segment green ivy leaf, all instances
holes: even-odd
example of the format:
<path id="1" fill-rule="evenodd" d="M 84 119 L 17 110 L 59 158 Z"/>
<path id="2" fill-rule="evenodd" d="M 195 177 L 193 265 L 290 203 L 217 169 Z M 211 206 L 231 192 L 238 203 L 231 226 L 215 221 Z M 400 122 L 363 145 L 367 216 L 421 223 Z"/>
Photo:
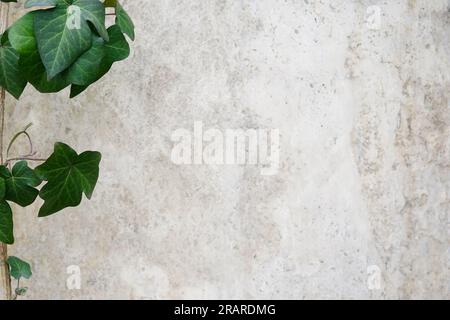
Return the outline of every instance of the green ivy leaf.
<path id="1" fill-rule="evenodd" d="M 82 55 L 68 70 L 68 81 L 73 84 L 80 85 L 87 85 L 92 83 L 96 81 L 99 68 L 102 60 L 105 55 L 104 39 L 94 36 L 93 40 L 93 44 L 91 48 Z"/>
<path id="2" fill-rule="evenodd" d="M 19 55 L 17 51 L 13 48 L 8 40 L 2 39 L 2 46 L 0 46 L 0 86 L 2 87 L 17 99 L 20 97 L 26 86 L 27 82 L 26 80 L 20 72 L 19 67 Z M 4 34 L 5 38 L 7 35 Z"/>
<path id="3" fill-rule="evenodd" d="M 56 143 L 53 154 L 48 158 L 46 162 L 39 166 L 35 169 L 36 173 L 44 180 L 49 182 L 40 190 L 40 197 L 45 201 L 39 212 L 39 217 L 43 217 L 51 215 L 65 208 L 78 206 L 80 204 L 83 192 L 89 200 L 90 199 L 98 179 L 99 171 L 99 164 L 101 160 L 101 154 L 97 152 L 88 151 L 78 155 L 74 150 L 64 143 Z"/>
<path id="4" fill-rule="evenodd" d="M 91 31 L 86 21 L 72 16 L 73 7 L 69 9 L 70 6 L 63 0 L 57 0 L 57 7 L 49 10 L 35 11 L 34 29 L 41 59 L 48 74 L 48 79 L 51 79 L 61 72 L 68 68 L 80 55 L 91 47 Z M 74 21 L 80 25 L 72 25 L 69 21 Z"/>
<path id="5" fill-rule="evenodd" d="M 50 80 L 48 80 L 48 76 L 44 65 L 41 60 L 38 52 L 33 52 L 32 54 L 25 56 L 21 56 L 19 63 L 20 70 L 21 70 L 26 78 L 39 92 L 44 93 L 48 93 L 59 92 L 70 84 L 67 78 L 67 73 L 64 71 L 54 77 Z"/>
<path id="6" fill-rule="evenodd" d="M 34 33 L 33 28 L 34 17 L 33 13 L 27 13 L 19 19 L 13 23 L 11 27 L 8 30 L 8 35 L 9 41 L 14 49 L 21 55 L 24 54 L 29 54 L 37 50 L 37 47 Z"/>
<path id="7" fill-rule="evenodd" d="M 14 243 L 13 226 L 13 222 L 12 211 L 9 205 L 5 200 L 1 200 L 0 203 L 0 242 L 7 244 L 11 244 L 10 245 Z"/>
<path id="8" fill-rule="evenodd" d="M 98 33 L 105 41 L 109 41 L 107 30 L 105 26 L 105 8 L 103 4 L 97 0 L 75 0 L 72 5 L 80 7 L 81 12 L 81 16 L 87 21 L 91 22 Z"/>
<path id="9" fill-rule="evenodd" d="M 12 256 L 8 257 L 7 262 L 10 267 L 10 273 L 13 278 L 18 279 L 22 278 L 29 279 L 32 275 L 31 267 L 30 264 L 16 257 Z"/>
<path id="10" fill-rule="evenodd" d="M 9 36 L 11 44 L 15 50 L 19 52 L 20 58 L 18 63 L 22 74 L 37 90 L 44 93 L 57 92 L 68 86 L 69 84 L 64 74 L 59 74 L 49 81 L 45 68 L 41 60 L 38 50 L 34 32 L 34 13 L 31 12 L 26 14 L 12 25 L 9 30 Z"/>
<path id="11" fill-rule="evenodd" d="M 114 62 L 120 61 L 125 59 L 129 56 L 130 52 L 130 48 L 128 43 L 117 25 L 114 25 L 110 27 L 109 26 L 108 31 L 110 39 L 109 41 L 105 43 L 106 54 L 105 57 L 105 61 L 112 64 Z"/>
<path id="12" fill-rule="evenodd" d="M 23 207 L 31 205 L 35 200 L 39 192 L 35 187 L 39 186 L 42 181 L 28 165 L 26 161 L 20 161 L 15 164 L 11 172 L 6 166 L 0 166 L 0 176 L 4 179 L 6 188 L 5 197 L 6 200 L 12 201 Z"/>
<path id="13" fill-rule="evenodd" d="M 130 38 L 130 39 L 134 41 L 135 37 L 134 26 L 133 22 L 128 14 L 125 10 L 120 4 L 118 1 L 116 4 L 116 23 L 120 28 L 123 33 L 127 34 Z"/>
<path id="14" fill-rule="evenodd" d="M 91 84 L 95 82 L 105 75 L 111 68 L 114 62 L 117 62 L 125 59 L 129 56 L 130 52 L 130 48 L 128 43 L 125 38 L 120 29 L 116 24 L 108 28 L 109 40 L 108 42 L 104 43 L 104 56 L 99 66 L 95 71 L 95 77 L 92 77 L 93 81 L 84 85 L 78 85 L 76 84 L 72 85 L 71 90 L 70 97 L 72 98 L 76 96 L 85 90 Z"/>

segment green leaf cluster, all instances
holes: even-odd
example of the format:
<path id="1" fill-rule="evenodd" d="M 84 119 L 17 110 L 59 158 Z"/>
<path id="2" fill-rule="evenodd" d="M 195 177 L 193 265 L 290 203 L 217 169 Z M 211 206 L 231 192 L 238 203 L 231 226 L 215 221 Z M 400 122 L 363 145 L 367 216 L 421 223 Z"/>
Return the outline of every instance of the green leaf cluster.
<path id="1" fill-rule="evenodd" d="M 38 195 L 44 202 L 39 211 L 39 217 L 45 217 L 57 213 L 65 208 L 78 206 L 81 202 L 83 192 L 90 200 L 98 179 L 101 156 L 100 152 L 87 151 L 78 155 L 72 148 L 63 143 L 56 143 L 52 155 L 41 165 L 33 169 L 29 167 L 26 161 L 18 161 L 11 170 L 5 165 L 0 165 L 0 242 L 14 244 L 13 225 L 13 216 L 9 201 L 24 207 L 31 205 L 36 199 Z M 40 191 L 36 188 L 45 182 Z"/>
<path id="2" fill-rule="evenodd" d="M 111 69 L 113 63 L 126 59 L 131 52 L 125 34 L 133 41 L 135 36 L 133 22 L 127 13 L 117 0 L 108 0 L 104 1 L 96 0 L 27 0 L 24 7 L 34 9 L 17 20 L 0 38 L 0 85 L 18 100 L 28 82 L 40 92 L 45 93 L 57 92 L 71 85 L 70 98 L 75 97 L 101 78 Z M 115 12 L 115 24 L 107 28 L 105 24 L 106 7 L 113 7 Z M 15 1 L 1 0 L 3 2 L 17 2 Z"/>

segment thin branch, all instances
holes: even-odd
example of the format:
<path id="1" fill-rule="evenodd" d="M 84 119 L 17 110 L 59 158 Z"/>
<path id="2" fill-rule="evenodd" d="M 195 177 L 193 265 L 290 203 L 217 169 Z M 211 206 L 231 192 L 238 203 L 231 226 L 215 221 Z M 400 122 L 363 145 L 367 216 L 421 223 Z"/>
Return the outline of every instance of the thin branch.
<path id="1" fill-rule="evenodd" d="M 17 139 L 19 137 L 22 135 L 26 135 L 26 138 L 27 136 L 29 142 L 30 150 L 29 155 L 33 154 L 33 144 L 30 136 L 27 132 L 27 128 L 28 130 L 32 125 L 32 123 L 30 123 L 21 131 L 15 134 L 13 138 L 11 140 L 9 144 L 7 149 L 6 156 L 7 157 L 9 156 L 9 152 L 14 143 Z"/>

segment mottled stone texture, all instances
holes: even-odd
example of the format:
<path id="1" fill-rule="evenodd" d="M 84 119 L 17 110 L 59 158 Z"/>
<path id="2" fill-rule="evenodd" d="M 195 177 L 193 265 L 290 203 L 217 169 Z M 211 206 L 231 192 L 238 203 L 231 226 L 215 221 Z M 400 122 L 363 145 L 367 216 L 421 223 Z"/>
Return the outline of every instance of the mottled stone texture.
<path id="1" fill-rule="evenodd" d="M 27 298 L 75 299 L 256 298 L 433 298 L 448 299 L 449 295 L 448 234 L 450 203 L 450 110 L 449 106 L 450 70 L 449 8 L 446 0 L 349 1 L 277 0 L 242 1 L 232 0 L 136 0 L 123 2 L 136 22 L 137 36 L 129 59 L 116 65 L 109 75 L 76 99 L 67 100 L 68 92 L 42 96 L 29 87 L 19 103 L 8 97 L 7 136 L 33 121 L 32 135 L 41 156 L 50 154 L 54 141 L 65 141 L 79 150 L 94 149 L 103 152 L 101 176 L 93 199 L 76 208 L 46 219 L 37 219 L 38 205 L 25 209 L 15 207 L 16 241 L 10 252 L 31 261 L 34 273 Z M 279 128 L 281 133 L 281 165 L 277 176 L 261 176 L 259 170 L 250 166 L 177 166 L 170 161 L 172 131 L 179 128 L 192 128 L 194 121 L 202 121 L 207 128 Z M 82 277 L 81 291 L 66 289 L 67 266 L 79 265 Z M 379 29 L 365 23 L 371 5 L 379 6 L 381 14 Z M 382 273 L 379 289 L 371 283 L 374 268 Z"/>

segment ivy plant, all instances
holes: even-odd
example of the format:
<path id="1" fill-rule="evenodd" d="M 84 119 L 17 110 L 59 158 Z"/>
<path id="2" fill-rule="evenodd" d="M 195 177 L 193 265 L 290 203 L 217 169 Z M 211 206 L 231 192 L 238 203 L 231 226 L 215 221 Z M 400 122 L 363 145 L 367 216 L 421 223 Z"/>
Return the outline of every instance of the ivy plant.
<path id="1" fill-rule="evenodd" d="M 129 40 L 134 40 L 135 36 L 133 22 L 118 0 L 26 0 L 24 5 L 28 12 L 10 26 L 0 37 L 0 86 L 18 100 L 28 83 L 41 93 L 53 93 L 58 92 L 70 86 L 70 98 L 77 96 L 105 75 L 116 62 L 126 59 L 130 53 Z M 100 152 L 88 151 L 79 154 L 72 148 L 66 144 L 59 142 L 55 144 L 53 153 L 46 159 L 36 159 L 29 131 L 30 124 L 14 136 L 8 146 L 5 158 L 1 149 L 2 160 L 0 164 L 0 242 L 9 245 L 14 243 L 14 226 L 11 202 L 23 207 L 31 206 L 39 196 L 43 201 L 37 216 L 44 217 L 52 215 L 66 208 L 78 206 L 81 202 L 83 194 L 90 200 L 98 179 L 101 156 Z M 17 280 L 16 296 L 24 295 L 27 289 L 19 285 L 21 278 L 28 279 L 31 275 L 31 268 L 28 263 L 16 257 L 9 257 L 7 261 L 11 276 Z M 29 140 L 30 152 L 26 155 L 13 157 L 9 157 L 9 153 L 16 140 L 23 135 Z M 116 19 L 107 26 L 106 15 L 114 15 Z M 29 162 L 39 161 L 44 162 L 34 168 L 29 166 Z M 2 2 L 17 2 L 17 0 L 0 0 Z"/>
<path id="2" fill-rule="evenodd" d="M 30 264 L 16 257 L 12 256 L 7 259 L 7 262 L 10 267 L 10 273 L 11 277 L 17 280 L 17 286 L 15 290 L 15 297 L 21 296 L 25 295 L 28 289 L 27 287 L 20 287 L 20 281 L 22 278 L 29 279 L 32 275 L 31 267 Z"/>
<path id="3" fill-rule="evenodd" d="M 0 42 L 0 85 L 18 100 L 28 83 L 42 93 L 58 92 L 67 87 L 71 86 L 70 97 L 75 97 L 92 84 L 104 76 L 111 68 L 114 63 L 125 59 L 129 56 L 130 48 L 125 35 L 134 40 L 134 25 L 128 14 L 117 0 L 107 0 L 103 2 L 96 0 L 27 0 L 24 7 L 35 10 L 27 13 L 13 24 L 2 36 Z M 115 23 L 106 29 L 105 23 L 106 7 L 114 8 L 115 14 Z M 17 2 L 13 0 L 0 0 L 4 2 Z"/>

